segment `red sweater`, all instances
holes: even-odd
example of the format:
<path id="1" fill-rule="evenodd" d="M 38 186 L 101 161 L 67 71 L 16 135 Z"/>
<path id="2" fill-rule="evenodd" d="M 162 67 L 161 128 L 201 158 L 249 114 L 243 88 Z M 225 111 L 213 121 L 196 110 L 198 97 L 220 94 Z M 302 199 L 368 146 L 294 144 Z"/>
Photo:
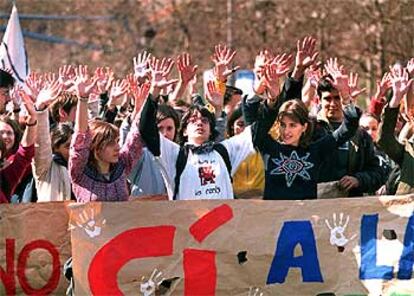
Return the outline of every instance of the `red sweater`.
<path id="1" fill-rule="evenodd" d="M 19 146 L 14 158 L 13 162 L 5 168 L 0 171 L 0 203 L 10 203 L 10 196 L 14 193 L 15 189 L 21 180 L 26 171 L 27 167 L 29 167 L 32 159 L 34 155 L 34 145 L 27 147 Z"/>

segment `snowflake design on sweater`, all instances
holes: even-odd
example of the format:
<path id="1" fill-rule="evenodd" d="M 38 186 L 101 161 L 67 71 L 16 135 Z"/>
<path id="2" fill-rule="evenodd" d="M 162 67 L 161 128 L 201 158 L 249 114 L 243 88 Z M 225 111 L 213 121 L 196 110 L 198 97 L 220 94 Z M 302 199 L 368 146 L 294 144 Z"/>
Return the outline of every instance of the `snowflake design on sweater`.
<path id="1" fill-rule="evenodd" d="M 310 175 L 308 169 L 312 168 L 315 165 L 312 163 L 307 161 L 307 160 L 311 153 L 306 153 L 306 155 L 302 157 L 298 156 L 296 151 L 292 151 L 289 157 L 284 155 L 280 152 L 280 158 L 271 158 L 272 162 L 278 166 L 269 173 L 272 175 L 285 175 L 286 183 L 287 183 L 287 187 L 291 187 L 293 182 L 298 175 L 306 180 L 310 180 Z"/>

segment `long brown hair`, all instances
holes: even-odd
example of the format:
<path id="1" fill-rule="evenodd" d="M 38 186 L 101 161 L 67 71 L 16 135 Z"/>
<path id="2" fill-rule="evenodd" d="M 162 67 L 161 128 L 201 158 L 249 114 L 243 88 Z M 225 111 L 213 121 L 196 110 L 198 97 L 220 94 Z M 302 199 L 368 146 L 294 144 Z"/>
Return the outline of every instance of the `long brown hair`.
<path id="1" fill-rule="evenodd" d="M 11 151 L 7 151 L 6 156 L 8 156 L 17 152 L 23 133 L 18 122 L 12 119 L 7 115 L 4 115 L 0 116 L 0 121 L 10 126 L 12 129 L 14 133 L 14 142 L 13 147 L 9 150 Z"/>
<path id="2" fill-rule="evenodd" d="M 286 116 L 292 120 L 303 125 L 307 124 L 307 127 L 305 131 L 302 135 L 300 139 L 299 146 L 306 148 L 310 143 L 312 135 L 313 129 L 313 124 L 309 117 L 309 112 L 305 104 L 300 100 L 296 99 L 294 100 L 290 100 L 282 104 L 279 110 L 278 116 L 275 122 L 275 137 L 277 141 L 282 141 L 282 136 L 280 132 L 280 123 L 283 117 Z"/>

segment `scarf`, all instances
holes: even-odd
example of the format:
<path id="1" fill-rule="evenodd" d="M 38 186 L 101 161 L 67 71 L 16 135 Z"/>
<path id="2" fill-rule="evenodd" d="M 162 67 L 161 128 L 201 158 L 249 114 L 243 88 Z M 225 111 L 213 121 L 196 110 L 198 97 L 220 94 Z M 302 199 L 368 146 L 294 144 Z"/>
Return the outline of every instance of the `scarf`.
<path id="1" fill-rule="evenodd" d="M 188 150 L 190 150 L 195 154 L 206 154 L 212 151 L 214 147 L 214 142 L 212 141 L 208 141 L 198 146 L 192 144 L 186 143 L 185 146 Z"/>

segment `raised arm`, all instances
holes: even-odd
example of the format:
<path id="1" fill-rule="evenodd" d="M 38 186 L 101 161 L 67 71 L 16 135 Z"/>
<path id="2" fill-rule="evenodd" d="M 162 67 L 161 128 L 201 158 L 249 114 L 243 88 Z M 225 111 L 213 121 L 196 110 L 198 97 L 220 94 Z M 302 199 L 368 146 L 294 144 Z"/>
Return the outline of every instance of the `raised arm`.
<path id="1" fill-rule="evenodd" d="M 230 75 L 236 71 L 240 68 L 239 66 L 231 67 L 231 64 L 233 61 L 237 52 L 229 48 L 225 45 L 220 44 L 215 46 L 214 53 L 212 57 L 212 61 L 214 62 L 214 66 L 213 71 L 216 81 L 224 85 Z M 221 89 L 222 93 L 224 94 L 224 89 Z"/>
<path id="2" fill-rule="evenodd" d="M 45 174 L 50 168 L 52 161 L 52 151 L 50 131 L 48 106 L 55 101 L 61 92 L 62 86 L 58 80 L 55 79 L 49 83 L 45 83 L 39 91 L 35 91 L 38 93 L 37 97 L 32 98 L 35 102 L 35 108 L 38 120 L 37 131 L 37 135 L 35 143 L 36 150 L 35 148 L 34 164 L 33 168 L 35 176 L 38 177 Z M 28 94 L 23 91 L 21 96 L 28 96 Z"/>
<path id="3" fill-rule="evenodd" d="M 74 84 L 75 92 L 78 97 L 78 101 L 76 117 L 75 124 L 75 131 L 83 133 L 87 132 L 88 126 L 88 112 L 87 110 L 89 97 L 97 81 L 96 78 L 92 80 L 89 75 L 88 71 L 88 67 L 84 65 L 79 65 L 79 67 L 75 69 L 76 77 Z"/>
<path id="4" fill-rule="evenodd" d="M 169 98 L 169 103 L 174 107 L 179 100 L 183 98 L 184 93 L 191 80 L 195 77 L 198 66 L 192 63 L 191 56 L 187 53 L 183 53 L 177 57 L 176 63 L 179 75 L 179 79 L 177 84 L 173 92 Z"/>
<path id="5" fill-rule="evenodd" d="M 376 91 L 374 95 L 370 100 L 370 103 L 368 109 L 369 112 L 379 117 L 381 116 L 382 111 L 384 107 L 387 102 L 386 97 L 386 95 L 388 91 L 391 87 L 392 86 L 390 73 L 386 72 L 381 79 L 376 81 Z"/>
<path id="6" fill-rule="evenodd" d="M 88 70 L 87 66 L 80 65 L 76 70 L 76 79 L 74 83 L 75 91 L 78 97 L 78 101 L 75 125 L 75 132 L 72 138 L 69 157 L 69 172 L 72 180 L 78 180 L 81 176 L 88 161 L 90 150 L 91 140 L 91 136 L 88 130 L 88 99 L 96 81 L 89 78 Z"/>
<path id="7" fill-rule="evenodd" d="M 127 136 L 126 140 L 121 149 L 120 154 L 120 159 L 125 165 L 125 172 L 129 175 L 134 165 L 140 158 L 142 153 L 143 143 L 139 130 L 138 126 L 140 115 L 138 110 L 132 119 L 131 128 Z M 146 82 L 137 88 L 135 98 L 135 108 L 141 109 L 144 101 L 148 96 L 150 87 L 150 83 Z"/>
<path id="8" fill-rule="evenodd" d="M 172 69 L 174 62 L 171 58 L 164 58 L 161 60 L 153 58 L 150 63 L 151 75 L 152 79 L 151 80 L 151 89 L 150 91 L 153 97 L 157 99 L 160 94 L 161 90 L 172 84 L 176 83 L 179 80 L 175 79 L 168 80 L 168 77 Z"/>
<path id="9" fill-rule="evenodd" d="M 404 145 L 398 142 L 394 135 L 395 126 L 398 118 L 399 108 L 401 101 L 413 83 L 413 79 L 409 79 L 408 73 L 403 69 L 392 69 L 391 74 L 392 92 L 393 94 L 389 104 L 383 111 L 383 119 L 379 129 L 379 138 L 378 143 L 381 149 L 389 155 L 397 164 L 401 164 L 402 162 L 404 151 Z"/>

